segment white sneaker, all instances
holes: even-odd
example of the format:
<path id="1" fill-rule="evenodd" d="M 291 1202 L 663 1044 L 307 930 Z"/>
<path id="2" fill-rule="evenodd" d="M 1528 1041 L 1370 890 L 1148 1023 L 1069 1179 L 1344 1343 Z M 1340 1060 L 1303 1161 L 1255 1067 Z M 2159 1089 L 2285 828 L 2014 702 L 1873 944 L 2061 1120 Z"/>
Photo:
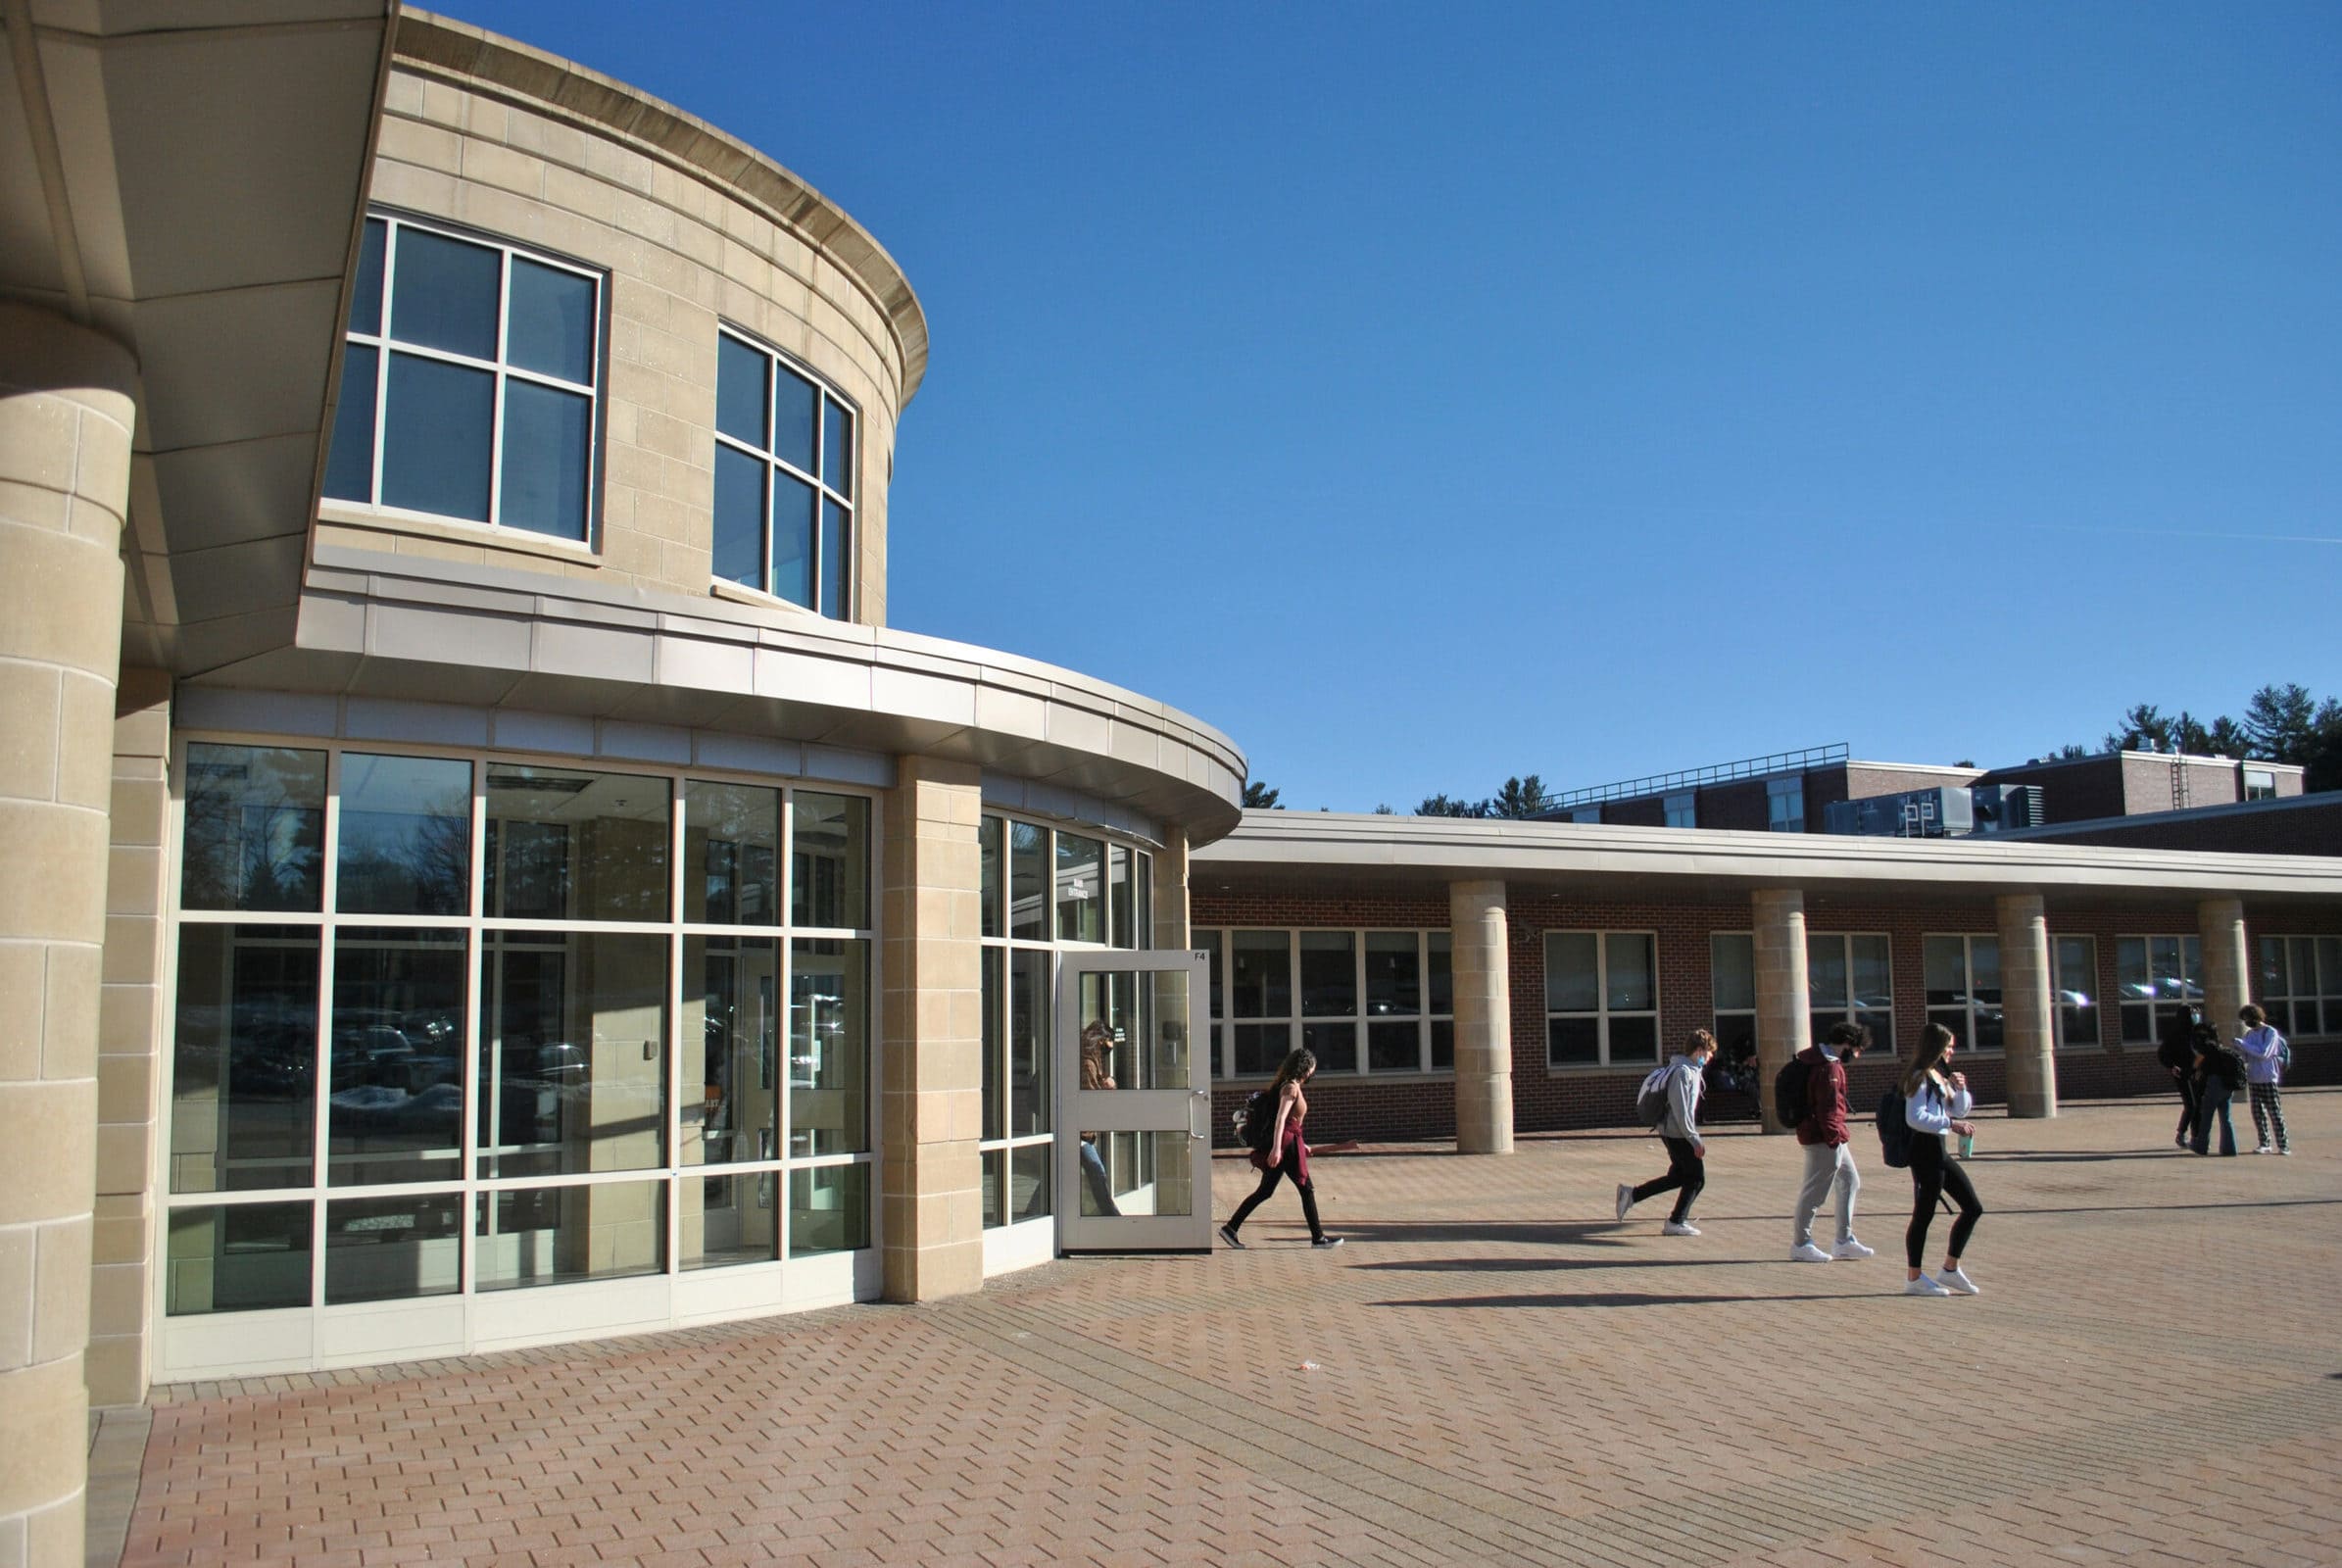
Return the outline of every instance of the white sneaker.
<path id="1" fill-rule="evenodd" d="M 1876 1255 L 1876 1250 L 1859 1242 L 1859 1240 L 1850 1237 L 1836 1245 L 1831 1253 L 1832 1258 L 1843 1260 L 1853 1260 L 1867 1258 Z"/>
<path id="2" fill-rule="evenodd" d="M 1701 1234 L 1697 1228 L 1688 1223 L 1670 1220 L 1663 1225 L 1662 1234 L 1669 1236 L 1696 1236 Z"/>
<path id="3" fill-rule="evenodd" d="M 1922 1297 L 1948 1297 L 1952 1292 L 1924 1273 L 1918 1277 L 1907 1281 L 1903 1294 Z"/>
<path id="4" fill-rule="evenodd" d="M 1789 1256 L 1791 1261 L 1813 1263 L 1830 1261 L 1830 1255 L 1809 1241 L 1798 1244 L 1792 1249 Z"/>
<path id="5" fill-rule="evenodd" d="M 1635 1201 L 1633 1186 L 1623 1183 L 1617 1185 L 1616 1196 L 1616 1217 L 1618 1222 L 1623 1223 Z"/>
<path id="6" fill-rule="evenodd" d="M 2264 1144 L 2255 1149 L 2254 1153 L 2260 1155 L 2272 1154 L 2276 1152 L 2272 1146 Z"/>
<path id="7" fill-rule="evenodd" d="M 1935 1281 L 1948 1292 L 1971 1296 L 1980 1296 L 1980 1288 L 1961 1269 L 1956 1268 L 1949 1271 L 1939 1271 L 1934 1277 Z"/>

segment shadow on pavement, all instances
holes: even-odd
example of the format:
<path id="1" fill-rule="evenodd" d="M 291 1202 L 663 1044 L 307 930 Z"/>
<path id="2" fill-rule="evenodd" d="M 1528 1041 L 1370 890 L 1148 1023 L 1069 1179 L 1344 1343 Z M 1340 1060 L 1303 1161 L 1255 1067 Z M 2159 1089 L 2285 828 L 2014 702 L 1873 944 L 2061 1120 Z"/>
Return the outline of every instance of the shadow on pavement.
<path id="1" fill-rule="evenodd" d="M 1360 1271 L 1488 1273 L 1547 1273 L 1593 1269 L 1691 1267 L 1769 1266 L 1783 1259 L 1727 1258 L 1651 1258 L 1639 1255 L 1611 1258 L 1578 1259 L 1461 1258 L 1445 1259 L 1398 1259 L 1361 1263 L 1354 1266 Z"/>
<path id="2" fill-rule="evenodd" d="M 1464 1307 L 1635 1307 L 1676 1304 L 1735 1304 L 1765 1300 L 1809 1301 L 1872 1299 L 1901 1293 L 1898 1287 L 1868 1292 L 1763 1295 L 1747 1294 L 1679 1295 L 1639 1293 L 1604 1293 L 1495 1296 L 1370 1302 L 1376 1306 L 1447 1308 Z"/>

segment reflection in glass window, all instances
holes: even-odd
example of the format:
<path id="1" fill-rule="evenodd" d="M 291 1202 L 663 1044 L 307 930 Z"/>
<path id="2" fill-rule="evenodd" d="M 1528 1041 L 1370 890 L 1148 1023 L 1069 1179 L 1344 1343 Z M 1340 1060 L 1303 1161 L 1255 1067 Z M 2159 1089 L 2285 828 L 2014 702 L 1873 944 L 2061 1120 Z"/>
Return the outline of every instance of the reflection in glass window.
<path id="1" fill-rule="evenodd" d="M 2259 982 L 2256 999 L 2266 1009 L 2271 1024 L 2292 1040 L 2342 1033 L 2342 937 L 2266 936 L 2259 939 Z"/>
<path id="2" fill-rule="evenodd" d="M 866 799 L 799 790 L 793 799 L 792 923 L 801 926 L 857 929 L 870 925 L 868 826 L 870 805 Z"/>
<path id="3" fill-rule="evenodd" d="M 2116 942 L 2118 988 L 2120 992 L 2122 1040 L 2135 1045 L 2158 1042 L 2167 1023 L 2183 1007 L 2203 1005 L 2201 939 L 2197 935 L 2119 936 Z"/>
<path id="4" fill-rule="evenodd" d="M 171 1190 L 175 1193 L 252 1191 L 310 1185 L 315 1138 L 319 946 L 317 928 L 206 923 L 183 925 L 180 933 L 171 1118 Z"/>
<path id="5" fill-rule="evenodd" d="M 1020 1137 L 1049 1131 L 1049 1043 L 1051 985 L 1050 956 L 1044 951 L 1020 950 L 1010 952 L 1007 1066 L 1009 1095 L 1007 1136 Z"/>
<path id="6" fill-rule="evenodd" d="M 458 1179 L 463 1124 L 463 1054 L 467 971 L 465 935 L 460 930 L 344 927 L 336 931 L 328 1111 L 328 1180 L 336 1186 Z"/>
<path id="7" fill-rule="evenodd" d="M 1923 937 L 1924 972 L 1928 1019 L 1951 1030 L 1962 1049 L 1973 1051 L 2002 1050 L 2004 1019 L 1999 976 L 1998 942 L 1996 935 L 1956 936 L 1929 935 Z"/>
<path id="8" fill-rule="evenodd" d="M 796 940 L 791 947 L 789 1153 L 795 1157 L 862 1152 L 871 1149 L 868 1124 L 871 1004 L 866 940 Z"/>
<path id="9" fill-rule="evenodd" d="M 500 764 L 488 768 L 485 862 L 485 913 L 512 919 L 658 920 L 667 918 L 669 783 L 663 778 Z"/>
<path id="10" fill-rule="evenodd" d="M 324 1301 L 330 1305 L 452 1295 L 461 1289 L 462 1195 L 445 1193 L 337 1200 L 326 1204 Z"/>
<path id="11" fill-rule="evenodd" d="M 337 864 L 337 907 L 344 912 L 442 915 L 465 913 L 469 901 L 471 766 L 467 761 L 345 753 L 342 761 Z"/>
<path id="12" fill-rule="evenodd" d="M 658 934 L 490 931 L 485 933 L 480 1004 L 477 1126 L 482 1177 L 535 1176 L 650 1168 L 663 1163 L 667 942 Z"/>
<path id="13" fill-rule="evenodd" d="M 682 1077 L 683 1164 L 723 1164 L 768 1160 L 778 1156 L 781 1087 L 777 1070 L 780 947 L 774 939 L 686 937 L 684 944 L 684 1010 Z M 693 1210 L 687 1188 L 685 1217 Z"/>
<path id="14" fill-rule="evenodd" d="M 2096 942 L 2092 936 L 2060 936 L 2052 939 L 2053 963 L 2055 967 L 2057 1042 L 2060 1046 L 2099 1045 L 2100 1041 L 2097 1004 Z"/>
<path id="15" fill-rule="evenodd" d="M 1882 935 L 1848 935 L 1817 932 L 1807 935 L 1807 958 L 1811 1038 L 1819 1042 L 1833 1025 L 1850 1022 L 1870 1029 L 1873 1049 L 1882 1054 L 1894 1050 L 1890 940 Z"/>
<path id="16" fill-rule="evenodd" d="M 662 1180 L 483 1192 L 475 1200 L 473 1242 L 476 1252 L 476 1289 L 484 1292 L 660 1273 L 665 1270 L 666 1229 Z"/>
<path id="17" fill-rule="evenodd" d="M 1655 1064 L 1658 1059 L 1655 938 L 1647 932 L 1546 932 L 1545 942 L 1548 1066 L 1580 1064 Z"/>
<path id="18" fill-rule="evenodd" d="M 325 497 L 512 528 L 582 542 L 588 538 L 599 374 L 602 278 L 587 270 L 384 214 L 367 219 L 346 338 L 341 388 L 324 485 Z"/>
<path id="19" fill-rule="evenodd" d="M 173 1316 L 310 1305 L 312 1208 L 309 1201 L 200 1205 L 170 1210 L 166 1250 L 166 1309 Z"/>
<path id="20" fill-rule="evenodd" d="M 862 1249 L 870 1246 L 868 1164 L 853 1163 L 795 1170 L 790 1175 L 789 1253 L 793 1257 Z"/>
<path id="21" fill-rule="evenodd" d="M 718 333 L 715 505 L 713 520 L 715 575 L 841 619 L 853 613 L 854 539 L 854 411 L 833 392 L 818 386 L 789 361 L 727 326 Z"/>
<path id="22" fill-rule="evenodd" d="M 771 926 L 781 921 L 779 890 L 780 794 L 777 789 L 692 781 L 685 783 L 685 920 L 697 923 Z"/>
<path id="23" fill-rule="evenodd" d="M 979 834 L 980 899 L 980 936 L 994 939 L 1003 934 L 1001 907 L 1003 821 L 1000 817 L 986 815 L 981 820 Z"/>
<path id="24" fill-rule="evenodd" d="M 187 748 L 183 840 L 182 907 L 197 909 L 268 911 L 317 911 L 321 900 L 325 752 L 195 742 Z"/>
<path id="25" fill-rule="evenodd" d="M 1048 940 L 1050 927 L 1048 863 L 1049 831 L 1022 821 L 1009 822 L 1010 863 L 1009 902 L 1009 935 L 1018 940 Z"/>
<path id="26" fill-rule="evenodd" d="M 1104 845 L 1100 840 L 1060 832 L 1056 836 L 1055 878 L 1056 935 L 1058 940 L 1101 944 L 1105 941 Z"/>

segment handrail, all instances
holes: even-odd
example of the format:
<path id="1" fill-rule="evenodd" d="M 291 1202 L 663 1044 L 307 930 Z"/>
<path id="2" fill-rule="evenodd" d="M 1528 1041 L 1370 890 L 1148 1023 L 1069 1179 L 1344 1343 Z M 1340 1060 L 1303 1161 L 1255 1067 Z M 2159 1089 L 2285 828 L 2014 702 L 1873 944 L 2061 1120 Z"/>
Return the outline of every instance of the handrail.
<path id="1" fill-rule="evenodd" d="M 1539 808 L 1550 811 L 1582 805 L 1649 796 L 1688 785 L 1693 786 L 1791 772 L 1800 772 L 1849 760 L 1851 748 L 1845 742 L 1801 749 L 1547 795 L 1542 798 Z"/>

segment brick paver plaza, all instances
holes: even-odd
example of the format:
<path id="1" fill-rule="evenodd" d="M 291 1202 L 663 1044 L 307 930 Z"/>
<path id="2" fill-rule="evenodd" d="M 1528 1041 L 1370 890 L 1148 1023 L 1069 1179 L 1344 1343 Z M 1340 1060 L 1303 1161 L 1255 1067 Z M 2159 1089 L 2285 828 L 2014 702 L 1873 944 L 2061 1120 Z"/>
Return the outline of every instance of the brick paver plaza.
<path id="1" fill-rule="evenodd" d="M 1612 1184 L 1662 1168 L 1657 1142 L 1621 1133 L 1530 1138 L 1509 1160 L 1380 1148 L 1317 1166 L 1328 1221 L 1350 1245 L 1313 1252 L 1283 1191 L 1248 1228 L 1249 1250 L 1196 1258 L 1062 1260 L 939 1307 L 862 1306 L 710 1330 L 360 1373 L 159 1391 L 124 1562 L 821 1564 L 1492 1563 L 2342 1563 L 2342 1092 L 2290 1094 L 2295 1158 L 2195 1159 L 2172 1151 L 2165 1102 L 2074 1107 L 2054 1122 L 1984 1121 L 1973 1173 L 1989 1210 L 1969 1256 L 1983 1297 L 1930 1301 L 1898 1295 L 1908 1176 L 1880 1168 L 1868 1121 L 1855 1130 L 1874 1260 L 1819 1266 L 1785 1262 L 1794 1148 L 1729 1128 L 1716 1139 L 1698 1239 L 1661 1239 L 1662 1203 L 1611 1224 Z M 1214 1199 L 1225 1216 L 1251 1173 L 1220 1159 Z"/>

